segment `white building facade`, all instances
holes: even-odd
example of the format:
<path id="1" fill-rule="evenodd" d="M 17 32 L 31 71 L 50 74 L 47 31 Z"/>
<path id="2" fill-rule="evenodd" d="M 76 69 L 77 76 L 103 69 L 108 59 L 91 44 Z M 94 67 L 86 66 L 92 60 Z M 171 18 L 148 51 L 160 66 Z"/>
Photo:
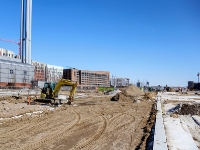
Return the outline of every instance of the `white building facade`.
<path id="1" fill-rule="evenodd" d="M 14 58 L 15 56 L 13 51 L 7 50 L 3 48 L 0 48 L 0 56 L 11 57 L 9 58 Z"/>
<path id="2" fill-rule="evenodd" d="M 46 81 L 49 82 L 58 82 L 61 78 L 62 80 L 63 74 L 63 67 L 59 66 L 51 65 L 47 64 L 46 67 Z"/>
<path id="3" fill-rule="evenodd" d="M 124 87 L 129 85 L 129 80 L 131 79 L 127 78 L 121 78 L 113 77 L 111 80 L 111 86 L 118 87 Z"/>

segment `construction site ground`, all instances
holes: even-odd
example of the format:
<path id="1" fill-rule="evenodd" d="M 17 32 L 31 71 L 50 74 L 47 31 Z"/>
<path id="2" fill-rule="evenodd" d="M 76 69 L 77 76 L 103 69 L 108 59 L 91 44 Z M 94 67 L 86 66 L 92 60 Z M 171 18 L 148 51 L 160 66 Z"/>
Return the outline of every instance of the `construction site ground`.
<path id="1" fill-rule="evenodd" d="M 115 101 L 111 101 L 112 96 L 89 91 L 87 92 L 82 91 L 76 93 L 74 102 L 70 105 L 65 104 L 53 106 L 51 105 L 39 103 L 31 103 L 31 105 L 27 105 L 27 94 L 32 94 L 31 98 L 31 102 L 39 96 L 37 92 L 35 93 L 30 91 L 18 94 L 18 92 L 2 91 L 0 105 L 0 149 L 4 150 L 17 149 L 25 150 L 38 149 L 54 150 L 79 149 L 91 150 L 97 149 L 101 150 L 110 149 L 120 150 L 125 149 L 146 149 L 147 138 L 149 137 L 155 118 L 155 103 L 153 99 L 146 99 L 137 95 L 137 97 L 130 96 L 126 94 L 117 97 L 122 97 L 122 100 Z M 61 92 L 61 94 L 66 95 L 70 92 Z"/>
<path id="2" fill-rule="evenodd" d="M 165 130 L 168 149 L 171 150 L 175 149 L 196 150 L 200 149 L 200 94 L 195 92 L 180 93 L 178 92 L 161 92 L 156 96 L 160 97 L 162 104 L 163 117 L 164 121 L 164 126 Z"/>

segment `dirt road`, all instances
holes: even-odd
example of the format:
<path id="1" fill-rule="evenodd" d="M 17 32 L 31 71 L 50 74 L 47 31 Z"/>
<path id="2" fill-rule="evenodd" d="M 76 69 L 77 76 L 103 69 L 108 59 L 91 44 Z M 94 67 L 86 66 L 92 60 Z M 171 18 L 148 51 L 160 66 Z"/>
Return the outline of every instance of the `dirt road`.
<path id="1" fill-rule="evenodd" d="M 151 101 L 142 101 L 139 103 L 133 103 L 133 101 L 121 102 L 113 102 L 107 97 L 93 97 L 89 98 L 80 98 L 75 101 L 77 106 L 67 105 L 55 108 L 53 111 L 46 111 L 42 114 L 34 116 L 24 116 L 21 118 L 8 120 L 0 125 L 0 149 L 7 150 L 13 149 L 28 150 L 37 149 L 60 150 L 73 149 L 77 150 L 82 149 L 88 150 L 89 149 L 103 149 L 101 150 L 110 149 L 120 150 L 123 149 L 145 149 L 146 144 L 146 140 L 149 134 L 151 127 L 153 124 L 154 117 L 150 118 L 152 110 L 153 102 Z"/>

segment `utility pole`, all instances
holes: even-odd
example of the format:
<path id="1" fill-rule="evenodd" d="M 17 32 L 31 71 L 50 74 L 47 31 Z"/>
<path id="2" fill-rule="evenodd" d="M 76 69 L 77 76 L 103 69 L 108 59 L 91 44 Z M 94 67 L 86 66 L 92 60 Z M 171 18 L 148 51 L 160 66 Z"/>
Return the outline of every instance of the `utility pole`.
<path id="1" fill-rule="evenodd" d="M 197 77 L 198 75 L 198 84 L 199 82 L 199 77 L 200 73 L 198 71 Z"/>

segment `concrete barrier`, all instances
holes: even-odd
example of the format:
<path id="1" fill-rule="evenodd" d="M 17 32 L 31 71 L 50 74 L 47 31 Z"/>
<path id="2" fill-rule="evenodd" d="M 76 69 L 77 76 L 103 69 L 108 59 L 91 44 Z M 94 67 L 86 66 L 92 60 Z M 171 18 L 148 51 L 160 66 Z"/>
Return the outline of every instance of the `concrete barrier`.
<path id="1" fill-rule="evenodd" d="M 157 111 L 156 120 L 155 126 L 154 141 L 153 150 L 168 150 L 167 145 L 166 137 L 165 132 L 163 121 L 162 112 L 160 97 L 158 95 L 156 99 L 157 101 L 157 106 L 156 104 L 157 108 L 156 107 Z"/>

